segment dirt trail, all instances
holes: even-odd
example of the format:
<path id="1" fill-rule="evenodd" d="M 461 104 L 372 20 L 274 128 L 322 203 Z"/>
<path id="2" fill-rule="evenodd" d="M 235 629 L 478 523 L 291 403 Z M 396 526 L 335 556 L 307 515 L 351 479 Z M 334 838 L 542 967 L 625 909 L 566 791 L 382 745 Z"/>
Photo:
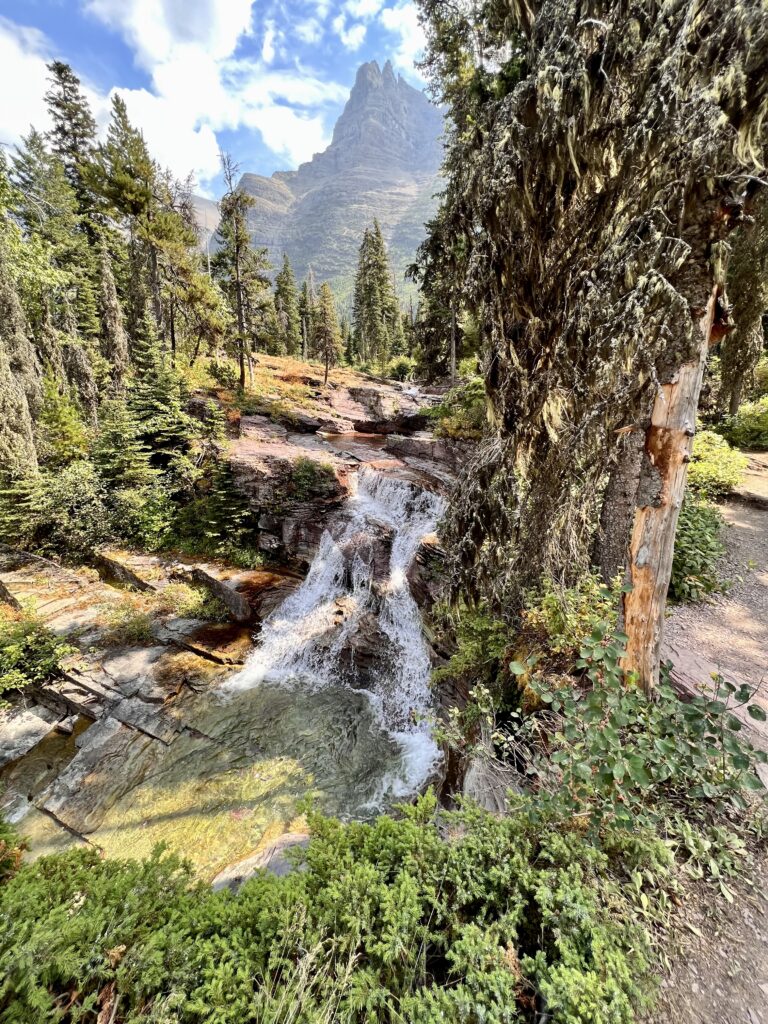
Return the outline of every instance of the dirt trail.
<path id="1" fill-rule="evenodd" d="M 721 576 L 731 582 L 728 590 L 707 603 L 678 606 L 672 611 L 665 628 L 664 653 L 688 679 L 703 682 L 716 670 L 733 682 L 762 686 L 757 698 L 768 710 L 768 454 L 751 460 L 750 471 L 740 490 L 740 497 L 720 506 L 728 525 L 725 532 L 726 553 L 721 566 Z M 684 911 L 685 918 L 699 934 L 684 927 L 667 953 L 673 966 L 661 980 L 661 998 L 652 1021 L 659 1024 L 768 1024 L 768 905 L 762 881 L 768 873 L 768 858 L 763 857 L 750 879 L 739 884 L 734 902 L 730 905 L 713 893 L 689 902 Z M 761 725 L 758 740 L 768 745 L 768 725 Z"/>

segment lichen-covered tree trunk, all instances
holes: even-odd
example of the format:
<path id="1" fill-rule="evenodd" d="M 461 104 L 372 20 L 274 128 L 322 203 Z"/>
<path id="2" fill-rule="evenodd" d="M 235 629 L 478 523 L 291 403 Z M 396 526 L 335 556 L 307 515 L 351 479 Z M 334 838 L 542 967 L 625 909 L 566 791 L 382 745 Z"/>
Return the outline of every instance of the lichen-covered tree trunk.
<path id="1" fill-rule="evenodd" d="M 638 682 L 649 691 L 658 681 L 666 599 L 671 573 L 677 522 L 684 495 L 688 464 L 691 455 L 699 397 L 708 353 L 712 338 L 719 287 L 715 285 L 700 324 L 700 337 L 697 355 L 681 367 L 669 382 L 662 384 L 657 393 L 645 442 L 644 462 L 638 494 L 643 496 L 643 503 L 636 511 L 630 544 L 629 579 L 632 589 L 624 597 L 624 630 L 629 639 L 623 668 L 637 674 Z"/>
<path id="2" fill-rule="evenodd" d="M 642 464 L 645 438 L 645 432 L 638 424 L 622 432 L 617 440 L 617 453 L 615 462 L 611 469 L 602 504 L 599 529 L 593 553 L 593 562 L 599 569 L 603 581 L 608 584 L 627 567 L 629 541 L 636 508 L 636 497 Z"/>

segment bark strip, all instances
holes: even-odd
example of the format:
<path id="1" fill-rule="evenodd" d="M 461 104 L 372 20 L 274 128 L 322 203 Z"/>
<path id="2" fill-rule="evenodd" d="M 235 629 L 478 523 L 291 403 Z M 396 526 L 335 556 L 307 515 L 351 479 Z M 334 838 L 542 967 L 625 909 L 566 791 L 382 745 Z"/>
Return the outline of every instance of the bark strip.
<path id="1" fill-rule="evenodd" d="M 623 668 L 637 674 L 639 684 L 649 691 L 658 681 L 666 599 L 671 573 L 677 522 L 684 495 L 688 464 L 691 455 L 698 403 L 708 351 L 712 341 L 719 286 L 715 284 L 700 324 L 701 336 L 697 356 L 681 367 L 670 382 L 661 386 L 654 402 L 650 425 L 646 435 L 644 475 L 651 474 L 657 486 L 639 489 L 644 503 L 637 508 L 630 544 L 629 577 L 632 590 L 624 596 L 624 629 L 629 639 Z"/>

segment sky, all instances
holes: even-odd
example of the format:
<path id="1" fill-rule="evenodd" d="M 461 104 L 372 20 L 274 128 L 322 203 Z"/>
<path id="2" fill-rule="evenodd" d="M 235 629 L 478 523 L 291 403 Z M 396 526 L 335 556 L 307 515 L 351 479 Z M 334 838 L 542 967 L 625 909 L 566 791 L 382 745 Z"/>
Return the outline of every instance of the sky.
<path id="1" fill-rule="evenodd" d="M 362 61 L 391 59 L 395 69 L 416 86 L 422 84 L 415 64 L 424 42 L 412 0 L 0 0 L 0 144 L 13 147 L 32 125 L 44 131 L 49 125 L 44 102 L 48 60 L 59 59 L 68 62 L 81 80 L 102 132 L 108 122 L 111 95 L 116 91 L 124 98 L 132 121 L 142 130 L 153 156 L 182 179 L 192 172 L 198 193 L 214 197 L 220 193 L 219 150 L 229 151 L 242 170 L 265 174 L 295 167 L 326 147 Z"/>

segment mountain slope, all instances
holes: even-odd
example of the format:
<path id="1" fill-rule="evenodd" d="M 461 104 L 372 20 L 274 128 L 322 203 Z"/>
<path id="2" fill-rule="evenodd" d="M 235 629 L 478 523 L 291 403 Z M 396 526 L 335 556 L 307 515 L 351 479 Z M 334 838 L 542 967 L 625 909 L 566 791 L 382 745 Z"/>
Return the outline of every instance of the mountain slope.
<path id="1" fill-rule="evenodd" d="M 268 247 L 273 265 L 279 267 L 283 252 L 287 252 L 299 279 L 305 276 L 311 263 L 318 281 L 331 280 L 342 299 L 350 293 L 362 231 L 377 217 L 390 248 L 398 289 L 402 292 L 402 276 L 424 234 L 423 225 L 435 209 L 441 151 L 442 113 L 419 91 L 395 75 L 388 61 L 382 71 L 375 61 L 361 65 L 348 101 L 335 126 L 331 146 L 294 172 L 277 172 L 269 178 L 245 173 L 239 185 L 257 199 L 250 222 L 254 244 Z"/>

